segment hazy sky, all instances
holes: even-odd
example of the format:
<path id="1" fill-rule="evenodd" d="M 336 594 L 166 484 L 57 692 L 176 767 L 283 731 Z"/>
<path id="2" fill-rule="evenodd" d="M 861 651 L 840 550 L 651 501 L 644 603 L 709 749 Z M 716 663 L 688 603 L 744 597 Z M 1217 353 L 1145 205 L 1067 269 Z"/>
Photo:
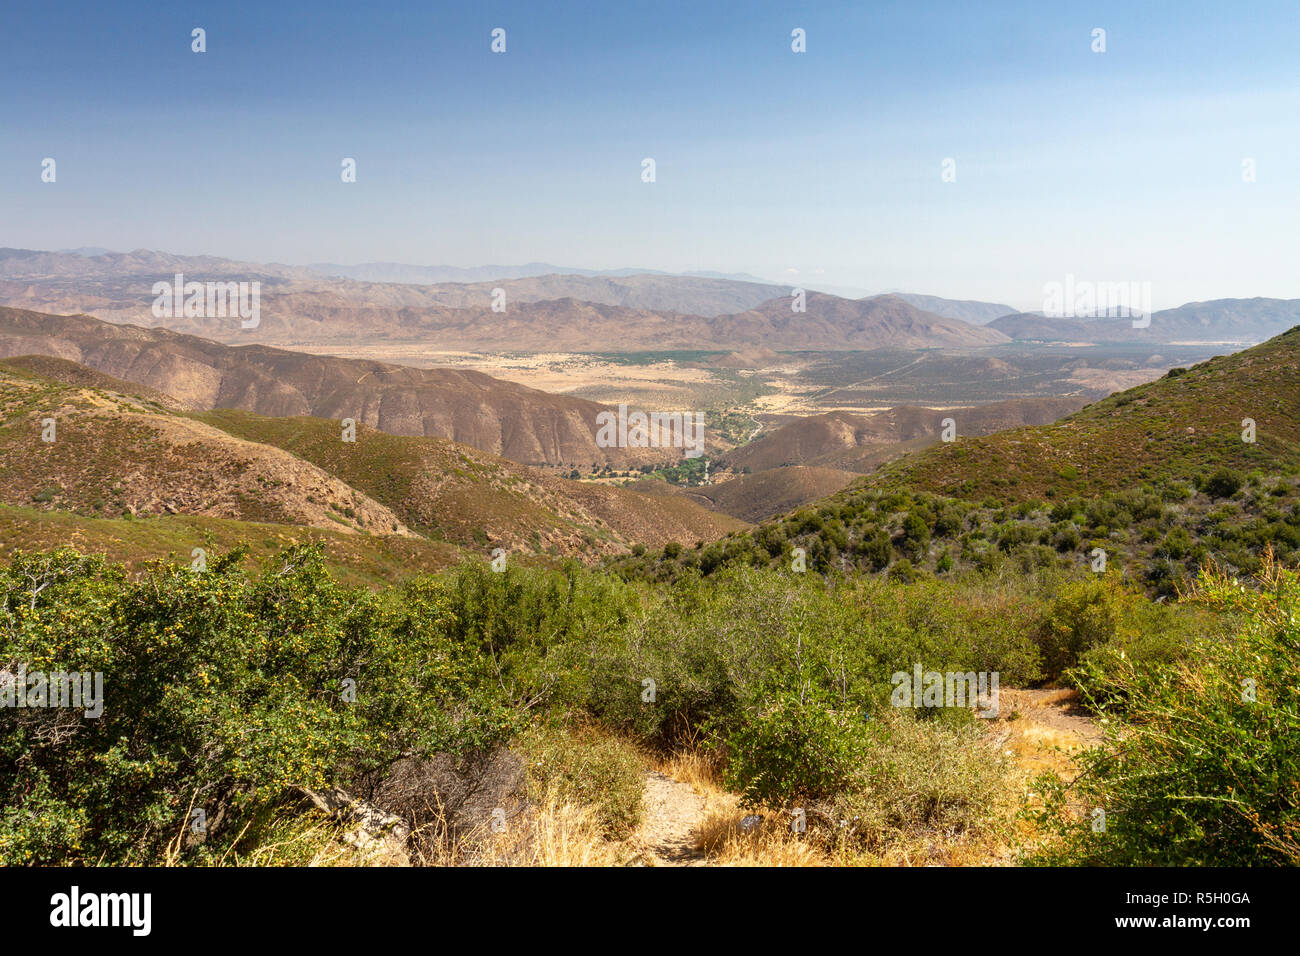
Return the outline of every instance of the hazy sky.
<path id="1" fill-rule="evenodd" d="M 904 3 L 544 2 L 12 3 L 0 32 L 0 245 L 48 249 L 97 245 L 292 263 L 386 261 L 467 266 L 540 260 L 578 267 L 746 272 L 794 284 L 905 290 L 1039 307 L 1045 282 L 1077 279 L 1150 282 L 1154 307 L 1228 296 L 1300 296 L 1300 2 Z M 342 158 L 357 159 L 357 183 L 340 182 Z M 191 53 L 192 28 L 207 29 L 207 53 Z M 43 158 L 57 159 L 57 183 L 40 182 Z M 506 53 L 491 53 L 491 30 L 506 29 Z M 807 53 L 791 52 L 791 30 L 806 30 Z M 642 158 L 655 158 L 657 182 L 641 182 Z M 1106 53 L 1091 51 L 1096 27 L 1106 29 Z M 941 181 L 944 159 L 955 159 L 956 182 Z M 1254 160 L 1256 182 L 1243 182 L 1244 159 Z"/>

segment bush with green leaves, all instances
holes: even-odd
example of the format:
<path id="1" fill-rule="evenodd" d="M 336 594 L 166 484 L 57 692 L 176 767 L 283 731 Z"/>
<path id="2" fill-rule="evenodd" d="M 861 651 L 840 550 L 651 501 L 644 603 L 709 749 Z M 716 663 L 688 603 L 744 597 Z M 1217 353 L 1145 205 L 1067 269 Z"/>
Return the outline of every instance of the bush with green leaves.
<path id="1" fill-rule="evenodd" d="M 157 563 L 136 581 L 119 568 L 69 551 L 17 556 L 0 574 L 0 670 L 87 670 L 105 673 L 106 711 L 98 721 L 38 710 L 0 709 L 0 860 L 7 862 L 157 862 L 182 832 L 191 806 L 206 811 L 213 833 L 185 859 L 215 859 L 249 822 L 276 820 L 300 791 L 372 780 L 403 756 L 483 753 L 505 745 L 538 751 L 544 787 L 596 807 L 608 835 L 627 833 L 640 807 L 637 749 L 709 742 L 725 750 L 730 778 L 751 803 L 809 802 L 826 815 L 854 819 L 854 837 L 869 844 L 910 828 L 983 826 L 979 803 L 999 775 L 965 711 L 898 715 L 888 705 L 894 671 L 997 671 L 1008 688 L 1062 675 L 1118 717 L 1137 683 L 1122 679 L 1130 666 L 1168 672 L 1202 628 L 1184 609 L 1156 605 L 1112 575 L 1079 578 L 1059 569 L 1015 566 L 1041 545 L 1023 545 L 986 574 L 939 578 L 902 558 L 893 577 L 802 574 L 767 560 L 791 540 L 772 533 L 701 547 L 689 555 L 720 554 L 714 573 L 683 568 L 655 582 L 580 567 L 512 567 L 500 573 L 478 560 L 377 593 L 343 588 L 329 576 L 317 549 L 291 549 L 259 573 L 246 572 L 243 552 L 211 557 L 204 573 Z M 840 509 L 821 524 L 829 533 L 845 527 Z M 990 778 L 969 761 L 990 763 Z"/>
<path id="2" fill-rule="evenodd" d="M 910 512 L 904 519 L 902 527 L 903 533 L 903 547 L 913 558 L 923 558 L 929 546 L 930 540 L 930 530 L 928 522 L 920 513 Z"/>
<path id="3" fill-rule="evenodd" d="M 1035 857 L 1039 862 L 1120 865 L 1208 866 L 1300 864 L 1300 648 L 1300 575 L 1268 562 L 1258 589 L 1248 588 L 1220 572 L 1208 573 L 1193 596 L 1199 603 L 1241 621 L 1234 635 L 1201 634 L 1185 659 L 1170 667 L 1151 667 L 1129 659 L 1113 662 L 1102 679 L 1084 686 L 1085 698 L 1107 724 L 1105 745 L 1083 752 L 1079 777 L 1071 783 L 1045 776 L 1036 787 L 1046 800 L 1038 819 L 1060 838 Z M 1104 810 L 1105 829 L 1093 831 L 1093 809 Z"/>
<path id="4" fill-rule="evenodd" d="M 741 794 L 744 806 L 778 809 L 828 800 L 858 786 L 870 745 L 866 724 L 868 716 L 859 710 L 836 707 L 820 695 L 813 697 L 802 691 L 785 688 L 769 696 L 729 727 L 725 742 L 727 786 Z"/>
<path id="5" fill-rule="evenodd" d="M 1058 678 L 1090 655 L 1097 661 L 1108 655 L 1126 655 L 1132 660 L 1173 660 L 1185 651 L 1189 614 L 1181 610 L 1157 604 L 1124 583 L 1115 571 L 1074 580 L 1064 584 L 1050 601 L 1034 631 L 1034 638 L 1042 653 L 1045 677 Z"/>
<path id="6" fill-rule="evenodd" d="M 134 581 L 120 568 L 66 549 L 42 554 L 17 554 L 0 574 L 0 668 L 9 672 L 97 672 L 103 675 L 104 712 L 95 720 L 64 708 L 0 709 L 0 863 L 155 863 L 185 828 L 192 808 L 203 809 L 214 838 L 256 815 L 258 809 L 306 789 L 341 786 L 360 774 L 375 772 L 405 754 L 460 753 L 494 748 L 509 738 L 517 722 L 484 658 L 449 638 L 450 611 L 427 579 L 417 579 L 386 597 L 342 587 L 329 576 L 318 548 L 291 549 L 257 577 L 240 570 L 242 550 L 210 558 L 204 572 L 158 563 Z"/>
<path id="7" fill-rule="evenodd" d="M 1005 759 L 992 747 L 979 722 L 964 712 L 948 712 L 943 719 L 922 719 L 887 707 L 869 715 L 827 695 L 814 697 L 791 690 L 773 692 L 732 729 L 726 741 L 727 785 L 741 793 L 743 805 L 774 810 L 803 809 L 811 825 L 816 823 L 821 833 L 866 849 L 881 850 L 894 840 L 925 832 L 941 832 L 948 838 L 996 827 L 1007 819 L 1012 793 Z"/>
<path id="8" fill-rule="evenodd" d="M 582 706 L 588 678 L 582 657 L 564 653 L 565 647 L 582 646 L 621 633 L 640 612 L 641 601 L 636 589 L 611 575 L 595 574 L 572 561 L 557 569 L 512 566 L 495 573 L 485 562 L 466 562 L 429 581 L 448 611 L 447 635 L 459 645 L 474 649 L 487 658 L 487 663 L 512 702 L 522 710 L 540 705 Z"/>
<path id="9" fill-rule="evenodd" d="M 886 530 L 877 527 L 869 535 L 865 535 L 857 542 L 856 551 L 867 562 L 869 567 L 874 570 L 882 570 L 888 566 L 894 557 L 894 550 L 890 536 Z"/>
<path id="10" fill-rule="evenodd" d="M 803 548 L 809 571 L 828 575 L 886 573 L 900 554 L 919 572 L 958 573 L 971 570 L 996 576 L 1005 565 L 1026 570 L 1079 560 L 1079 548 L 1104 547 L 1116 562 L 1126 564 L 1153 596 L 1172 596 L 1186 587 L 1207 556 L 1252 574 L 1268 546 L 1287 561 L 1300 561 L 1300 506 L 1295 502 L 1300 486 L 1288 477 L 1252 472 L 1249 484 L 1229 470 L 1196 479 L 1208 494 L 1196 496 L 1185 481 L 1161 479 L 1084 498 L 1072 495 L 1057 501 L 985 499 L 978 504 L 918 491 L 887 492 L 866 487 L 845 491 L 816 506 L 713 542 L 702 554 L 670 552 L 612 560 L 613 565 L 626 580 L 665 581 L 689 568 L 709 576 L 730 565 L 788 566 L 791 548 Z M 1185 556 L 1170 559 L 1163 546 L 1166 542 L 1176 551 Z M 1234 495 L 1232 503 L 1221 503 L 1216 494 Z M 1062 557 L 1058 563 L 1044 548 L 1053 547 Z M 911 578 L 906 565 L 896 575 Z"/>
<path id="11" fill-rule="evenodd" d="M 1201 487 L 1202 492 L 1214 498 L 1230 498 L 1238 492 L 1244 483 L 1243 477 L 1237 472 L 1225 467 L 1215 471 L 1205 480 Z"/>
<path id="12" fill-rule="evenodd" d="M 547 652 L 562 672 L 576 675 L 582 686 L 571 687 L 571 703 L 607 725 L 664 745 L 695 738 L 703 729 L 740 716 L 758 691 L 812 686 L 814 692 L 835 695 L 865 709 L 889 700 L 891 674 L 919 663 L 941 670 L 998 671 L 1006 684 L 1027 683 L 1039 678 L 1039 656 L 1030 636 L 1037 613 L 1034 603 L 998 592 L 974 593 L 960 586 L 932 580 L 906 585 L 870 578 L 832 583 L 815 576 L 765 568 L 732 567 L 707 579 L 684 575 L 657 593 L 647 595 L 644 607 L 624 627 L 590 631 Z M 647 680 L 653 680 L 654 701 L 646 701 Z"/>

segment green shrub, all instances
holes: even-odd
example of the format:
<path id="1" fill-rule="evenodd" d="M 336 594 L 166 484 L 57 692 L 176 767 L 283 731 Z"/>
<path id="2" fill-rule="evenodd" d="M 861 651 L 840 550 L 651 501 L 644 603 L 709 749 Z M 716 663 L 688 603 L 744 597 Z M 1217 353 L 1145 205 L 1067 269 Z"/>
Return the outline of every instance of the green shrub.
<path id="1" fill-rule="evenodd" d="M 960 509 L 950 505 L 943 508 L 936 518 L 934 526 L 934 536 L 942 538 L 951 538 L 961 533 L 964 525 L 964 519 Z"/>
<path id="2" fill-rule="evenodd" d="M 857 548 L 857 553 L 865 558 L 872 570 L 881 570 L 888 567 L 894 556 L 894 550 L 889 534 L 881 528 L 876 528 L 871 534 L 863 537 L 859 542 Z"/>
<path id="3" fill-rule="evenodd" d="M 892 565 L 888 573 L 888 580 L 899 583 L 914 583 L 921 574 L 907 558 L 901 558 Z"/>
<path id="4" fill-rule="evenodd" d="M 1245 481 L 1240 474 L 1228 468 L 1224 467 L 1217 470 L 1206 479 L 1201 489 L 1206 494 L 1214 498 L 1230 498 L 1238 492 Z"/>
<path id="5" fill-rule="evenodd" d="M 772 558 L 777 558 L 781 556 L 787 544 L 786 536 L 781 526 L 776 524 L 770 524 L 759 529 L 756 535 L 756 541 L 767 553 Z"/>
<path id="6" fill-rule="evenodd" d="M 1034 632 L 1034 639 L 1042 654 L 1045 674 L 1050 678 L 1058 678 L 1095 649 L 1109 646 L 1116 653 L 1136 654 L 1142 658 L 1173 659 L 1181 642 L 1174 609 L 1158 605 L 1122 583 L 1115 573 L 1091 575 L 1065 584 L 1050 602 Z"/>
<path id="7" fill-rule="evenodd" d="M 802 691 L 784 690 L 756 708 L 728 733 L 726 740 L 727 761 L 725 779 L 728 787 L 741 793 L 743 806 L 780 809 L 836 796 L 856 785 L 870 745 L 862 712 L 831 709 L 823 699 L 809 699 Z"/>
<path id="8" fill-rule="evenodd" d="M 928 549 L 930 538 L 929 527 L 924 517 L 915 512 L 910 512 L 903 522 L 903 539 L 905 548 L 913 558 L 920 558 L 924 557 Z"/>
<path id="9" fill-rule="evenodd" d="M 1082 542 L 1082 537 L 1077 527 L 1071 522 L 1055 526 L 1051 532 L 1050 543 L 1058 552 L 1068 552 L 1077 550 Z"/>
<path id="10" fill-rule="evenodd" d="M 290 549 L 258 578 L 239 571 L 243 551 L 210 557 L 205 573 L 155 563 L 139 581 L 128 580 L 123 569 L 66 549 L 42 554 L 16 554 L 0 577 L 0 670 L 102 673 L 104 706 L 98 719 L 67 708 L 0 709 L 0 863 L 155 863 L 186 822 L 190 806 L 204 809 L 216 837 L 223 820 L 229 831 L 300 789 L 345 786 L 357 776 L 383 767 L 402 754 L 461 753 L 495 748 L 508 738 L 515 724 L 484 659 L 447 639 L 448 609 L 425 580 L 414 581 L 391 600 L 336 584 L 325 570 L 319 548 Z M 356 682 L 352 700 L 345 681 Z"/>
<path id="11" fill-rule="evenodd" d="M 915 719 L 906 714 L 887 710 L 871 720 L 872 743 L 854 786 L 841 792 L 830 804 L 826 813 L 853 843 L 872 849 L 883 849 L 896 840 L 913 839 L 927 833 L 947 842 L 964 835 L 1005 829 L 1012 796 L 1006 758 L 991 746 L 980 721 L 961 723 Z"/>
<path id="12" fill-rule="evenodd" d="M 1087 690 L 1088 699 L 1105 716 L 1115 712 L 1109 701 L 1124 700 L 1124 709 L 1111 719 L 1106 744 L 1081 755 L 1082 774 L 1070 785 L 1049 777 L 1038 782 L 1048 801 L 1040 819 L 1057 832 L 1060 841 L 1036 857 L 1039 861 L 1113 865 L 1218 866 L 1300 864 L 1300 693 L 1296 678 L 1296 656 L 1300 649 L 1300 574 L 1267 563 L 1260 590 L 1249 590 L 1219 572 L 1208 575 L 1195 594 L 1198 601 L 1217 611 L 1241 616 L 1242 624 L 1233 640 L 1217 635 L 1200 637 L 1185 662 L 1174 668 L 1154 669 L 1127 661 L 1111 669 L 1103 686 Z M 1104 832 L 1091 830 L 1091 815 L 1070 814 L 1069 805 L 1105 810 Z"/>

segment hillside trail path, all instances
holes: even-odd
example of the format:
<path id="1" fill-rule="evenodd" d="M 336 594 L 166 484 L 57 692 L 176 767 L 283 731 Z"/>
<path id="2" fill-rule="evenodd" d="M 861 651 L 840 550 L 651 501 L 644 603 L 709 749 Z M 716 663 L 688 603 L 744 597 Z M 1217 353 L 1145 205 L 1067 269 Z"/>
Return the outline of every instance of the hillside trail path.
<path id="1" fill-rule="evenodd" d="M 1016 713 L 1030 725 L 1050 730 L 1063 737 L 1087 745 L 1094 745 L 1100 742 L 1103 736 L 1101 727 L 1080 708 L 1077 691 L 1067 689 L 1020 689 L 1008 688 L 1001 691 L 1000 716 L 1005 718 L 1009 713 Z"/>
<path id="2" fill-rule="evenodd" d="M 1027 772 L 1053 769 L 1068 777 L 1074 776 L 1073 753 L 1102 741 L 1101 726 L 1079 709 L 1077 692 L 1066 689 L 1025 689 L 1003 688 L 1001 694 L 999 718 L 990 721 L 989 732 L 995 735 L 1017 766 Z M 656 770 L 644 773 L 644 817 L 632 841 L 638 849 L 637 860 L 641 865 L 676 867 L 713 865 L 708 856 L 696 847 L 708 799 L 692 786 Z"/>
<path id="3" fill-rule="evenodd" d="M 644 865 L 657 866 L 707 866 L 706 856 L 695 847 L 707 800 L 692 787 L 657 771 L 647 771 L 645 775 L 644 804 L 644 819 L 637 832 L 636 843 L 643 848 L 641 854 Z"/>

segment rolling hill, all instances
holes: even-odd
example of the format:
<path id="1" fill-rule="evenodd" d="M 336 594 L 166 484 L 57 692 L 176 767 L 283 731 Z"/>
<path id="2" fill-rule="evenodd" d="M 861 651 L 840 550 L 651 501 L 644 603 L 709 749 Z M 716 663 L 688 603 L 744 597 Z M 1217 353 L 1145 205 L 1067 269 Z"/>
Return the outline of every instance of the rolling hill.
<path id="1" fill-rule="evenodd" d="M 293 453 L 390 506 L 410 527 L 427 536 L 475 548 L 488 545 L 581 557 L 623 552 L 637 542 L 657 547 L 670 540 L 709 540 L 741 526 L 740 522 L 692 503 L 642 495 L 622 487 L 582 483 L 536 472 L 510 461 L 445 439 L 393 435 L 360 426 L 354 444 L 340 442 L 337 422 L 315 418 L 269 418 L 240 411 L 218 410 L 193 416 L 237 436 Z"/>
<path id="2" fill-rule="evenodd" d="M 1002 333 L 922 311 L 896 296 L 886 295 L 860 300 L 846 299 L 810 291 L 805 298 L 806 312 L 794 313 L 789 295 L 768 302 L 748 312 L 714 319 L 710 325 L 714 340 L 731 348 L 743 345 L 779 349 L 828 350 L 842 349 L 976 347 L 1000 344 L 1008 340 Z"/>
<path id="3" fill-rule="evenodd" d="M 183 565 L 191 563 L 193 548 L 204 547 L 213 557 L 243 546 L 248 549 L 247 563 L 254 566 L 270 562 L 287 548 L 314 543 L 322 548 L 328 565 L 346 584 L 374 587 L 403 581 L 415 573 L 440 571 L 466 558 L 463 548 L 417 536 L 359 534 L 305 526 L 235 520 L 185 514 L 168 514 L 142 519 L 105 518 L 28 506 L 0 505 L 0 557 L 8 559 L 17 551 L 40 551 L 72 546 L 85 554 L 101 554 L 138 572 L 150 561 L 169 560 Z"/>
<path id="4" fill-rule="evenodd" d="M 517 464 L 444 439 L 394 436 L 359 425 L 355 442 L 342 442 L 338 422 L 313 418 L 272 418 L 234 410 L 194 413 L 137 396 L 75 363 L 38 357 L 0 364 L 0 467 L 6 478 L 0 501 L 11 507 L 34 507 L 92 518 L 130 519 L 174 515 L 323 529 L 336 532 L 425 537 L 481 553 L 499 547 L 518 554 L 592 559 L 629 550 L 635 542 L 658 546 L 670 540 L 710 540 L 743 524 L 688 501 L 644 496 L 623 488 L 588 485 L 534 472 Z M 42 422 L 55 420 L 55 442 L 42 441 Z"/>
<path id="5" fill-rule="evenodd" d="M 974 500 L 987 495 L 1019 499 L 1058 495 L 1090 496 L 1159 480 L 1186 480 L 1221 467 L 1289 473 L 1300 467 L 1300 325 L 1260 345 L 1231 355 L 1217 357 L 1187 369 L 1173 369 L 1163 378 L 1108 397 L 1051 425 L 1013 429 L 938 446 L 890 464 L 868 480 L 875 486 L 915 488 Z M 1255 421 L 1256 441 L 1242 441 L 1244 419 Z"/>
<path id="6" fill-rule="evenodd" d="M 5 475 L 0 500 L 9 505 L 44 504 L 50 509 L 116 517 L 169 513 L 387 534 L 411 534 L 392 511 L 319 468 L 277 448 L 240 439 L 211 426 L 128 395 L 36 377 L 17 366 L 0 366 L 0 472 Z M 53 441 L 44 440 L 45 423 L 53 421 Z"/>
<path id="7" fill-rule="evenodd" d="M 1021 425 L 1049 423 L 1085 405 L 1084 399 L 1070 397 L 1049 399 L 1016 399 L 973 407 L 942 410 L 903 405 L 868 415 L 835 411 L 796 420 L 722 456 L 719 466 L 756 472 L 796 464 L 812 465 L 855 472 L 867 472 L 889 459 L 939 440 L 944 419 L 953 418 L 958 436 L 984 435 Z"/>
<path id="8" fill-rule="evenodd" d="M 169 331 L 111 324 L 86 316 L 55 316 L 0 307 L 0 358 L 36 353 L 66 359 L 173 396 L 189 409 L 236 408 L 279 417 L 304 415 L 357 421 L 394 434 L 448 438 L 526 464 L 588 468 L 594 462 L 618 467 L 667 463 L 681 457 L 681 449 L 600 448 L 596 445 L 597 416 L 606 407 L 586 400 L 547 393 L 468 370 L 411 368 L 368 361 L 317 356 L 258 345 L 235 347 Z"/>
<path id="9" fill-rule="evenodd" d="M 931 446 L 893 461 L 825 499 L 690 552 L 634 554 L 614 562 L 622 575 L 662 580 L 681 570 L 695 569 L 707 575 L 731 564 L 788 566 L 797 547 L 813 572 L 879 572 L 898 580 L 971 572 L 1033 578 L 1040 573 L 1114 572 L 1158 595 L 1175 596 L 1209 563 L 1246 578 L 1267 567 L 1269 551 L 1284 564 L 1300 561 L 1300 326 L 1261 345 L 1167 374 L 1164 378 L 1113 395 L 1052 425 L 1023 427 Z M 790 468 L 759 473 L 776 476 Z"/>

